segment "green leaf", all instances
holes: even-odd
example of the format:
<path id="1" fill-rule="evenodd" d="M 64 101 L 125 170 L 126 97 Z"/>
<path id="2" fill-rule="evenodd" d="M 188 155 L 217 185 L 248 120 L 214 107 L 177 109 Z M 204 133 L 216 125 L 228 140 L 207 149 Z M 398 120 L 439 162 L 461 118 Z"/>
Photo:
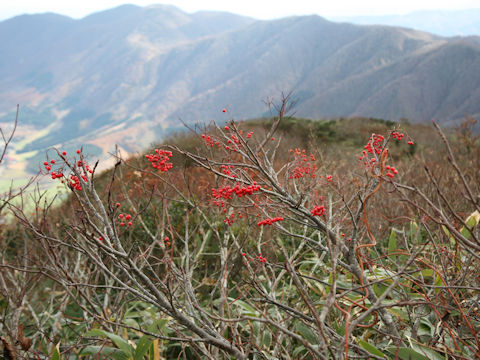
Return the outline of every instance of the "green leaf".
<path id="1" fill-rule="evenodd" d="M 252 316 L 258 316 L 258 313 L 252 306 L 241 300 L 236 300 L 229 298 L 230 301 L 234 301 L 234 305 L 235 304 L 240 307 L 243 311 L 241 312 L 245 315 Z"/>
<path id="2" fill-rule="evenodd" d="M 4 297 L 0 295 L 0 311 L 3 311 L 4 308 L 5 310 L 8 306 L 7 300 Z"/>
<path id="3" fill-rule="evenodd" d="M 256 321 L 252 323 L 253 331 L 255 337 L 257 337 L 260 331 L 260 324 Z"/>
<path id="4" fill-rule="evenodd" d="M 262 335 L 262 344 L 266 347 L 264 348 L 269 349 L 271 344 L 272 338 L 272 336 L 270 332 L 268 331 L 264 331 Z"/>
<path id="5" fill-rule="evenodd" d="M 111 347 L 107 346 L 87 346 L 81 351 L 79 355 L 80 357 L 90 355 L 96 356 L 100 355 L 105 358 L 119 360 L 129 360 L 130 358 L 122 351 L 116 348 Z"/>
<path id="6" fill-rule="evenodd" d="M 372 286 L 375 294 L 380 297 L 387 289 L 387 286 L 380 284 L 373 284 Z"/>
<path id="7" fill-rule="evenodd" d="M 159 334 L 163 334 L 165 328 L 169 321 L 168 319 L 162 318 L 163 319 L 158 319 L 153 322 L 148 328 L 147 330 L 150 332 L 156 333 Z"/>
<path id="8" fill-rule="evenodd" d="M 377 356 L 381 357 L 385 357 L 385 354 L 383 353 L 378 349 L 374 346 L 367 342 L 363 340 L 358 340 L 359 343 L 361 347 L 370 353 Z"/>
<path id="9" fill-rule="evenodd" d="M 61 360 L 61 358 L 59 348 L 59 342 L 55 347 L 50 358 L 50 360 Z"/>
<path id="10" fill-rule="evenodd" d="M 475 211 L 467 218 L 465 222 L 467 226 L 467 229 L 464 225 L 460 230 L 461 234 L 466 238 L 468 239 L 471 237 L 471 233 L 478 224 L 480 220 L 480 213 L 477 211 Z"/>
<path id="11" fill-rule="evenodd" d="M 345 327 L 344 323 L 334 323 L 334 326 L 336 333 L 342 337 L 346 336 L 345 335 Z"/>
<path id="12" fill-rule="evenodd" d="M 132 346 L 128 344 L 128 342 L 119 336 L 111 333 L 109 333 L 100 329 L 94 329 L 89 331 L 86 335 L 89 336 L 97 336 L 106 337 L 110 339 L 114 344 L 126 354 L 129 359 L 133 359 L 133 350 Z"/>
<path id="13" fill-rule="evenodd" d="M 396 234 L 394 230 L 395 229 L 392 229 L 389 237 L 388 246 L 388 253 L 390 254 L 396 251 L 397 249 L 397 243 Z M 396 256 L 394 255 L 389 255 L 389 257 L 392 261 L 396 261 Z"/>
<path id="14" fill-rule="evenodd" d="M 123 322 L 126 325 L 134 327 L 140 327 L 139 323 L 135 320 L 131 318 L 126 318 L 128 319 L 124 319 Z"/>
<path id="15" fill-rule="evenodd" d="M 480 212 L 479 212 L 476 210 L 465 220 L 467 226 L 472 229 L 473 228 L 479 224 L 480 220 Z"/>
<path id="16" fill-rule="evenodd" d="M 398 350 L 398 359 L 403 360 L 429 360 L 427 357 L 420 353 L 410 348 L 400 347 Z M 396 355 L 397 348 L 395 347 L 389 347 L 388 350 L 392 355 Z"/>
<path id="17" fill-rule="evenodd" d="M 434 273 L 433 269 L 423 269 L 421 272 L 421 273 L 424 278 L 429 277 L 433 277 L 435 273 Z"/>
<path id="18" fill-rule="evenodd" d="M 297 347 L 296 347 L 292 354 L 294 357 L 295 358 L 300 358 L 298 357 L 297 357 L 300 353 L 305 352 L 306 352 L 306 348 L 302 345 L 301 345 Z"/>
<path id="19" fill-rule="evenodd" d="M 393 308 L 388 309 L 388 311 L 398 317 L 402 320 L 403 320 L 407 321 L 409 318 L 408 314 L 405 310 L 397 308 L 391 307 Z M 409 294 L 412 295 L 412 293 Z"/>
<path id="20" fill-rule="evenodd" d="M 415 342 L 412 338 L 408 337 L 408 340 L 412 348 L 419 353 L 426 355 L 430 360 L 443 360 L 446 358 L 445 357 L 431 349 Z"/>
<path id="21" fill-rule="evenodd" d="M 446 226 L 442 225 L 442 227 L 441 225 L 442 229 L 449 239 L 453 240 L 453 237 L 450 232 L 447 228 Z"/>
<path id="22" fill-rule="evenodd" d="M 437 274 L 436 275 L 436 279 L 435 277 L 434 285 L 439 287 L 444 285 L 444 284 L 441 277 Z M 435 293 L 439 293 L 441 290 L 441 288 L 435 288 Z"/>
<path id="23" fill-rule="evenodd" d="M 150 360 L 160 360 L 159 341 L 159 339 L 154 339 L 151 345 L 150 358 Z"/>
<path id="24" fill-rule="evenodd" d="M 416 222 L 415 221 L 411 221 L 410 224 L 410 239 L 413 240 L 414 240 L 415 237 L 419 229 L 419 228 Z"/>
<path id="25" fill-rule="evenodd" d="M 209 229 L 206 234 L 205 237 L 207 239 L 206 242 L 208 243 L 212 237 L 213 233 L 214 232 L 210 229 Z"/>
<path id="26" fill-rule="evenodd" d="M 137 347 L 136 347 L 134 360 L 142 360 L 145 354 L 146 354 L 150 347 L 153 342 L 147 336 L 143 336 L 139 341 L 137 344 Z"/>
<path id="27" fill-rule="evenodd" d="M 276 239 L 278 244 L 279 244 L 280 247 L 283 247 L 284 245 L 284 243 L 281 237 L 279 235 Z"/>
<path id="28" fill-rule="evenodd" d="M 296 329 L 298 333 L 312 344 L 317 344 L 318 340 L 312 330 L 303 323 L 299 321 L 296 325 Z"/>
<path id="29" fill-rule="evenodd" d="M 420 326 L 418 330 L 418 335 L 420 336 L 422 335 L 433 336 L 435 331 L 435 327 L 427 318 L 423 318 L 419 321 L 421 321 Z"/>

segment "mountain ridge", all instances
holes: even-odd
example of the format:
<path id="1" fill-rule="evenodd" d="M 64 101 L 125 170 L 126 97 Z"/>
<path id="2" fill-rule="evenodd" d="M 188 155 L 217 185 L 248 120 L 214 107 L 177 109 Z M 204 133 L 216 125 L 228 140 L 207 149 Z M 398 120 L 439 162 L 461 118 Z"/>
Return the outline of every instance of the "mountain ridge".
<path id="1" fill-rule="evenodd" d="M 19 103 L 28 110 L 21 123 L 31 131 L 49 130 L 36 139 L 21 138 L 21 145 L 15 147 L 16 154 L 35 154 L 55 145 L 83 142 L 101 147 L 105 154 L 116 142 L 129 153 L 162 136 L 166 130 L 178 128 L 180 119 L 189 124 L 228 119 L 219 110 L 226 107 L 234 118 L 249 118 L 268 114 L 264 101 L 281 93 L 292 91 L 298 100 L 297 116 L 314 118 L 349 116 L 363 116 L 396 120 L 407 117 L 414 122 L 426 122 L 434 118 L 441 123 L 454 124 L 467 115 L 480 116 L 480 79 L 474 75 L 480 73 L 480 42 L 477 37 L 447 38 L 415 30 L 385 26 L 364 26 L 331 22 L 319 16 L 296 16 L 269 21 L 257 20 L 228 13 L 206 12 L 188 14 L 172 6 L 122 6 L 76 20 L 55 14 L 27 15 L 0 22 L 0 68 L 0 122 L 7 122 L 11 117 L 12 104 Z"/>

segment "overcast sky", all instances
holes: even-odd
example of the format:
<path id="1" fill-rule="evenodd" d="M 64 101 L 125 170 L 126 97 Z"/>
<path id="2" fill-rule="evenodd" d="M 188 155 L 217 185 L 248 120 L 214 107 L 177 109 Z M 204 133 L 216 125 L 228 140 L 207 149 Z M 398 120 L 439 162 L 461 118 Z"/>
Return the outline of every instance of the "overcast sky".
<path id="1" fill-rule="evenodd" d="M 110 8 L 126 3 L 137 4 L 143 6 L 155 3 L 166 3 L 174 5 L 187 12 L 194 12 L 200 10 L 212 10 L 227 11 L 260 19 L 269 19 L 293 15 L 300 15 L 317 14 L 323 16 L 377 15 L 403 14 L 417 10 L 436 9 L 461 9 L 480 8 L 480 0 L 405 0 L 401 1 L 381 0 L 298 0 L 286 1 L 278 0 L 274 1 L 270 0 L 176 0 L 165 1 L 145 0 L 73 0 L 0 0 L 0 20 L 26 13 L 56 12 L 76 18 L 80 18 L 94 12 Z"/>

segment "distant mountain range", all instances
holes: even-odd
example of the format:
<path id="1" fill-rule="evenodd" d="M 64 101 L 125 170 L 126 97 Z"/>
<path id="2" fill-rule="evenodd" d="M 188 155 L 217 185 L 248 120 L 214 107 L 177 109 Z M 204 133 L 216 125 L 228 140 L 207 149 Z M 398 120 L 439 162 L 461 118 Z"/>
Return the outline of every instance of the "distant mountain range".
<path id="1" fill-rule="evenodd" d="M 55 14 L 24 15 L 0 22 L 0 122 L 11 121 L 15 104 L 21 104 L 21 126 L 15 153 L 22 159 L 44 153 L 45 148 L 60 144 L 89 144 L 101 152 L 109 151 L 115 142 L 128 152 L 141 149 L 170 129 L 179 129 L 179 118 L 188 123 L 228 119 L 220 110 L 225 107 L 234 118 L 248 118 L 266 115 L 264 100 L 292 90 L 298 100 L 297 115 L 314 118 L 356 115 L 389 119 L 407 118 L 415 122 L 429 121 L 433 118 L 445 123 L 457 122 L 467 114 L 480 117 L 480 37 L 446 38 L 419 31 L 387 26 L 364 26 L 331 22 L 317 16 L 292 17 L 269 21 L 261 21 L 222 12 L 202 12 L 187 14 L 174 7 L 160 5 L 145 7 L 126 5 L 76 20 Z"/>
<path id="2" fill-rule="evenodd" d="M 368 16 L 335 17 L 329 18 L 333 21 L 338 21 L 366 25 L 381 25 L 398 26 L 415 29 L 432 33 L 443 36 L 461 36 L 480 35 L 480 7 L 479 9 L 457 10 L 431 10 L 417 11 L 403 15 Z"/>

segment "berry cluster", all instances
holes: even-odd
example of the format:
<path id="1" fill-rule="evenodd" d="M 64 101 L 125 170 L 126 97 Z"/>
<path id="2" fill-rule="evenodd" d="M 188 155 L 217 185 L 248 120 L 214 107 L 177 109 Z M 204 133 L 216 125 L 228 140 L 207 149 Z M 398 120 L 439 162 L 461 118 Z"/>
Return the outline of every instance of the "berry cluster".
<path id="1" fill-rule="evenodd" d="M 231 214 L 229 218 L 228 216 L 224 219 L 224 223 L 229 225 L 230 227 L 234 222 L 236 217 L 240 219 L 244 218 L 243 217 L 242 213 L 239 210 L 236 214 L 234 213 Z M 224 208 L 223 213 L 226 213 L 227 211 L 227 209 L 225 209 Z"/>
<path id="2" fill-rule="evenodd" d="M 311 214 L 314 216 L 322 216 L 325 212 L 325 208 L 322 204 L 321 206 L 315 206 L 313 210 L 311 210 Z"/>
<path id="3" fill-rule="evenodd" d="M 131 215 L 129 214 L 122 214 L 122 213 L 118 215 L 118 217 L 120 220 L 121 221 L 119 225 L 122 226 L 126 226 L 124 225 L 131 226 L 133 225 L 132 221 L 128 221 L 131 219 Z M 125 223 L 126 222 L 128 223 Z"/>
<path id="4" fill-rule="evenodd" d="M 392 137 L 398 141 L 402 140 L 404 137 L 406 135 L 397 131 L 392 131 L 391 133 Z M 409 145 L 414 145 L 414 143 L 411 139 L 407 142 L 408 144 Z"/>
<path id="5" fill-rule="evenodd" d="M 232 134 L 230 138 L 227 142 L 227 143 L 231 144 L 233 143 L 237 145 L 240 145 L 240 141 L 239 140 L 236 136 Z"/>
<path id="6" fill-rule="evenodd" d="M 397 173 L 398 175 L 398 172 L 395 167 L 387 165 L 385 168 L 387 170 L 391 172 L 387 172 L 386 175 L 387 176 L 391 178 L 393 178 Z"/>
<path id="7" fill-rule="evenodd" d="M 202 134 L 202 138 L 204 141 L 206 146 L 213 147 L 215 145 L 219 146 L 221 144 L 217 141 L 214 141 L 212 137 L 208 135 Z"/>
<path id="8" fill-rule="evenodd" d="M 79 177 L 72 174 L 71 176 L 70 174 L 70 182 L 68 182 L 69 187 L 75 190 L 81 191 L 82 190 L 81 183 Z M 86 183 L 88 180 L 86 176 L 87 175 L 82 174 L 81 176 L 82 180 Z"/>
<path id="9" fill-rule="evenodd" d="M 227 144 L 223 145 L 226 150 L 230 150 L 236 152 L 242 147 L 242 144 L 237 136 L 233 134 L 231 134 L 229 139 L 227 140 Z M 247 138 L 249 138 L 252 136 L 253 132 L 251 132 L 247 134 Z M 226 131 L 230 131 L 230 130 L 229 126 L 225 126 L 224 129 Z M 243 129 L 239 131 L 240 136 L 243 136 Z"/>
<path id="10" fill-rule="evenodd" d="M 61 179 L 61 183 L 66 183 L 72 190 L 82 191 L 82 181 L 87 184 L 88 180 L 87 173 L 93 174 L 93 170 L 89 166 L 85 160 L 81 160 L 75 161 L 70 165 L 65 158 L 63 158 L 67 155 L 67 151 L 62 151 L 61 155 L 64 156 L 57 162 L 56 160 L 52 159 L 43 163 L 46 173 L 50 175 L 53 180 L 57 179 Z M 74 172 L 68 178 L 64 173 L 65 165 L 68 165 Z M 81 150 L 79 148 L 76 152 L 77 154 L 81 154 Z M 57 165 L 57 169 L 53 169 L 53 165 Z M 77 174 L 80 174 L 80 176 L 75 175 L 75 170 Z"/>
<path id="11" fill-rule="evenodd" d="M 155 149 L 155 154 L 149 154 L 145 155 L 145 159 L 146 157 L 151 163 L 153 167 L 163 172 L 165 172 L 172 168 L 173 164 L 168 162 L 172 156 L 172 152 L 160 149 Z"/>
<path id="12" fill-rule="evenodd" d="M 384 144 L 384 137 L 380 135 L 372 134 L 372 135 L 364 150 L 362 156 L 358 159 L 362 161 L 364 166 L 372 170 L 377 167 L 378 161 L 378 156 L 382 151 Z M 399 172 L 392 166 L 388 165 L 384 168 L 387 170 L 386 176 L 392 178 Z M 399 140 L 403 139 L 404 135 L 405 134 L 394 131 L 391 134 L 394 139 Z"/>
<path id="13" fill-rule="evenodd" d="M 267 261 L 267 259 L 265 257 L 264 258 L 260 252 L 255 258 L 256 259 L 251 258 L 250 260 L 252 261 L 255 260 L 259 262 L 260 263 L 266 263 Z M 247 255 L 244 251 L 242 254 L 242 257 L 246 257 Z"/>
<path id="14" fill-rule="evenodd" d="M 220 200 L 214 200 L 213 199 L 212 204 L 216 206 L 224 208 L 223 207 L 225 206 L 225 202 Z"/>
<path id="15" fill-rule="evenodd" d="M 316 173 L 317 167 L 314 161 L 316 160 L 313 154 L 307 155 L 306 150 L 302 150 L 297 148 L 294 150 L 290 149 L 289 151 L 295 156 L 295 167 L 292 172 L 289 176 L 290 179 L 298 179 L 310 174 L 312 178 L 316 177 L 315 171 Z"/>
<path id="16" fill-rule="evenodd" d="M 391 134 L 393 138 L 397 140 L 401 140 L 404 136 L 404 134 L 402 133 L 397 132 L 399 131 L 392 131 Z"/>
<path id="17" fill-rule="evenodd" d="M 232 173 L 230 169 L 232 169 L 235 167 L 232 165 L 221 165 L 222 173 L 229 176 L 234 177 L 234 178 L 238 176 L 233 174 Z"/>
<path id="18" fill-rule="evenodd" d="M 233 140 L 228 140 L 228 143 L 231 145 L 226 145 L 225 148 L 225 150 L 231 150 L 235 152 L 239 151 L 238 150 L 238 147 L 233 144 L 232 141 Z"/>
<path id="19" fill-rule="evenodd" d="M 258 226 L 271 225 L 276 222 L 281 221 L 285 220 L 284 219 L 283 217 L 276 217 L 274 218 L 268 218 L 258 222 L 257 225 Z"/>
<path id="20" fill-rule="evenodd" d="M 238 183 L 231 189 L 229 185 L 218 189 L 212 188 L 212 196 L 216 199 L 222 199 L 220 198 L 228 199 L 232 199 L 232 195 L 233 193 L 239 197 L 242 197 L 246 195 L 251 195 L 255 192 L 260 190 L 260 186 L 254 181 L 253 184 L 246 187 L 240 187 Z"/>
<path id="21" fill-rule="evenodd" d="M 201 136 L 206 146 L 212 148 L 216 146 L 218 148 L 224 147 L 225 150 L 236 152 L 242 147 L 242 143 L 240 139 L 244 134 L 243 130 L 239 130 L 240 138 L 234 134 L 230 134 L 226 142 L 223 142 L 215 138 L 214 136 L 203 133 Z M 223 128 L 224 131 L 230 132 L 231 128 L 226 124 Z M 248 139 L 252 137 L 253 131 L 247 133 L 246 138 Z M 228 134 L 223 134 L 226 135 Z"/>
<path id="22" fill-rule="evenodd" d="M 364 155 L 366 155 L 366 152 L 372 154 L 374 153 L 378 155 L 381 153 L 383 145 L 384 137 L 385 136 L 375 134 L 373 133 L 370 138 L 367 144 L 364 148 L 367 152 L 364 151 Z"/>
<path id="23" fill-rule="evenodd" d="M 239 197 L 243 197 L 247 195 L 251 195 L 255 192 L 260 191 L 260 187 L 255 181 L 251 185 L 245 186 L 241 186 L 237 183 L 233 188 L 227 185 L 218 189 L 212 188 L 212 196 L 215 200 L 212 201 L 214 205 L 223 208 L 223 213 L 227 213 L 227 209 L 225 207 L 226 203 L 221 199 L 231 200 L 234 194 Z M 224 224 L 232 225 L 235 219 L 235 212 L 229 217 L 227 216 L 224 220 Z M 242 218 L 242 213 L 239 211 L 237 212 L 238 218 Z"/>
<path id="24" fill-rule="evenodd" d="M 52 159 L 51 161 L 50 159 L 50 163 L 46 161 L 44 162 L 45 170 L 48 172 L 46 173 L 50 172 L 51 177 L 53 180 L 57 178 L 61 178 L 65 176 L 64 175 L 62 171 L 60 171 L 56 172 L 51 170 L 53 168 L 50 166 L 56 163 L 56 161 Z"/>
<path id="25" fill-rule="evenodd" d="M 230 217 L 226 217 L 224 221 L 224 223 L 230 226 L 233 224 L 235 216 L 234 212 Z"/>

